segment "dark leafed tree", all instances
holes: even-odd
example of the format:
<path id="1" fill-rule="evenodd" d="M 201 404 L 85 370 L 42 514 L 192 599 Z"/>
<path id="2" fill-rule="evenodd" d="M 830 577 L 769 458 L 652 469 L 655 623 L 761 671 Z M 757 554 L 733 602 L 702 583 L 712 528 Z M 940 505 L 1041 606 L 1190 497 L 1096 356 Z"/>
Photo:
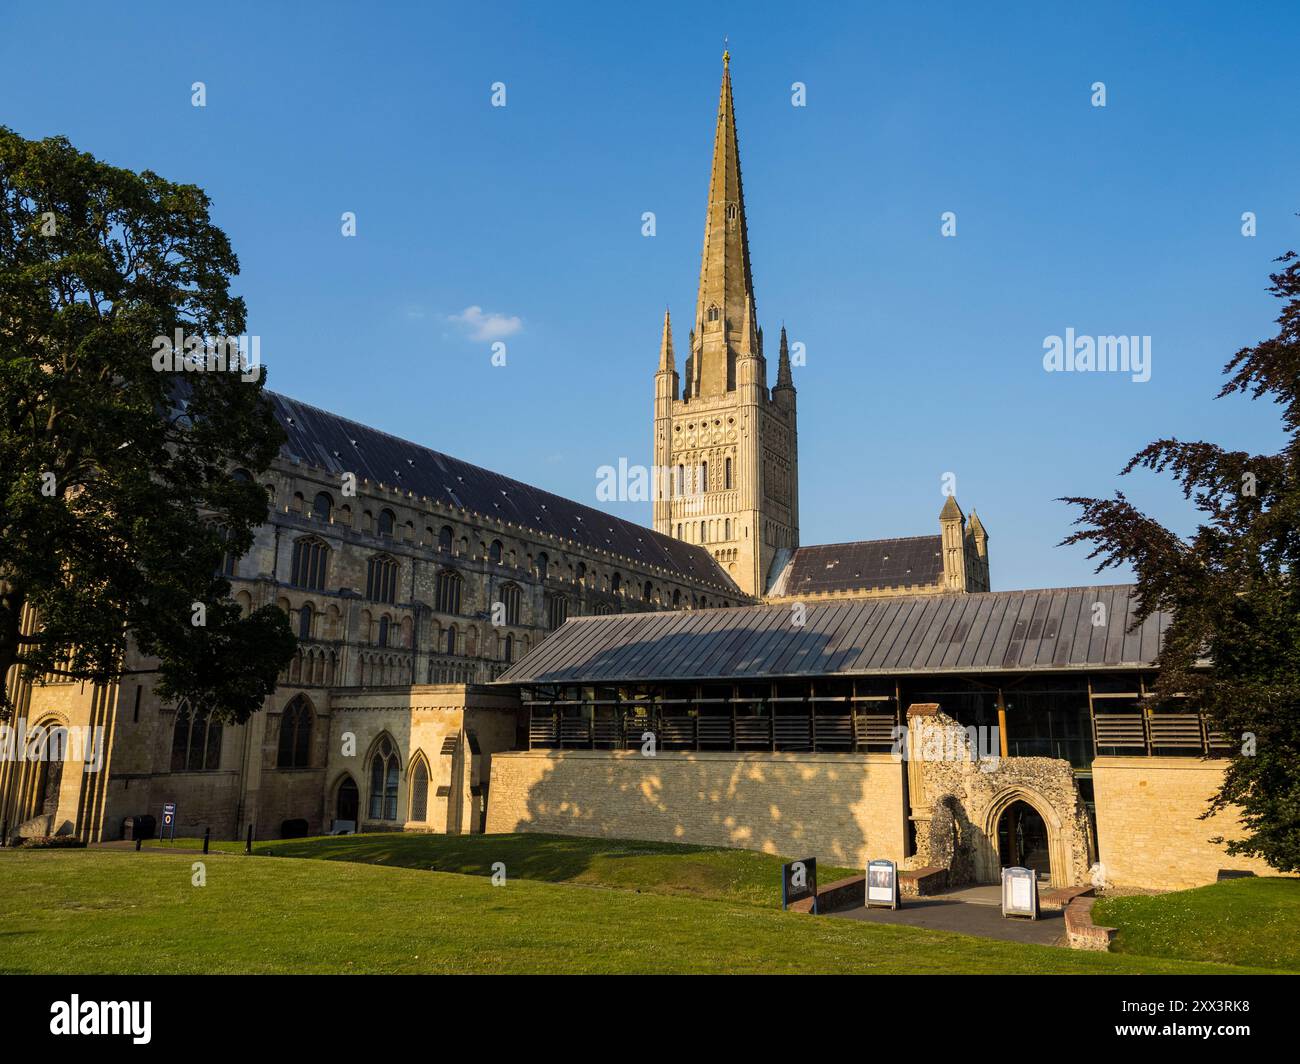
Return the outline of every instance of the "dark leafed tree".
<path id="1" fill-rule="evenodd" d="M 106 165 L 59 138 L 31 142 L 0 126 L 0 681 L 17 665 L 34 677 L 46 673 L 105 682 L 123 674 L 129 638 L 149 660 L 164 699 L 187 699 L 230 720 L 244 720 L 272 690 L 296 643 L 282 612 L 269 606 L 242 618 L 220 573 L 224 554 L 246 552 L 269 504 L 255 476 L 269 465 L 282 439 L 263 392 L 264 369 L 251 372 L 218 341 L 245 333 L 245 306 L 228 288 L 239 265 L 227 238 L 208 218 L 208 199 L 200 189 Z M 174 343 L 177 333 L 187 341 L 174 360 L 162 337 Z"/>
<path id="2" fill-rule="evenodd" d="M 1237 805 L 1247 834 L 1227 844 L 1228 853 L 1261 857 L 1281 871 L 1300 871 L 1300 586 L 1297 582 L 1300 558 L 1300 259 L 1291 251 L 1277 260 L 1286 265 L 1271 277 L 1270 293 L 1285 301 L 1278 335 L 1237 353 L 1226 366 L 1220 398 L 1237 394 L 1275 403 L 1289 441 L 1278 454 L 1249 454 L 1208 443 L 1163 439 L 1152 443 L 1131 459 L 1122 473 L 1143 469 L 1173 476 L 1203 521 L 1191 537 L 1182 538 L 1138 510 L 1120 491 L 1113 499 L 1072 498 L 1065 500 L 1082 508 L 1077 530 L 1064 543 L 1089 543 L 1101 569 L 1127 562 L 1135 569 L 1142 618 L 1157 610 L 1172 610 L 1173 618 L 1160 655 L 1156 699 L 1185 696 L 1204 708 L 1212 725 L 1230 738 L 1235 751 L 1222 784 L 1204 815 Z"/>

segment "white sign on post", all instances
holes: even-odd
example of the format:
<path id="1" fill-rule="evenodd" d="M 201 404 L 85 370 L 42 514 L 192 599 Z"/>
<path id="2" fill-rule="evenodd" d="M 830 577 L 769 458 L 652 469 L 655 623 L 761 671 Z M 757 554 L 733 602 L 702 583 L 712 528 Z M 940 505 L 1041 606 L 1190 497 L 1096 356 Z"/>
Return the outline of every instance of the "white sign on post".
<path id="1" fill-rule="evenodd" d="M 866 907 L 879 906 L 894 909 L 899 908 L 899 893 L 896 864 L 886 858 L 868 862 L 866 873 Z"/>
<path id="2" fill-rule="evenodd" d="M 1002 869 L 1002 917 L 1019 916 L 1037 919 L 1039 914 L 1039 902 L 1036 873 L 1032 870 L 1024 867 L 1010 867 Z"/>

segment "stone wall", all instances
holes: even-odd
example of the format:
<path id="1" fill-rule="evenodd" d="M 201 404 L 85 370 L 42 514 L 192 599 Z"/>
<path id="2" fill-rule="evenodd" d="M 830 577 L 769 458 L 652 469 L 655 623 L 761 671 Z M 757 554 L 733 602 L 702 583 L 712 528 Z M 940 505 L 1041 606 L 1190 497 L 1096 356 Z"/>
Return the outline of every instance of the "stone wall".
<path id="1" fill-rule="evenodd" d="M 635 751 L 568 751 L 510 751 L 492 756 L 487 829 L 490 833 L 528 831 L 738 847 L 791 856 L 814 856 L 826 863 L 861 869 L 869 857 L 902 860 L 905 854 L 905 798 L 903 765 L 887 754 L 664 752 L 650 759 Z"/>
<path id="2" fill-rule="evenodd" d="M 1278 874 L 1265 863 L 1255 859 L 1228 856 L 1222 846 L 1209 842 L 1213 836 L 1238 837 L 1242 831 L 1234 816 L 1225 812 L 1209 820 L 1198 819 L 1220 782 L 1228 762 L 1195 758 L 1109 757 L 1094 760 L 1093 773 L 1101 861 L 1107 885 L 1164 889 L 1183 889 L 1215 882 L 1221 872 L 1244 872 L 1262 875 Z"/>

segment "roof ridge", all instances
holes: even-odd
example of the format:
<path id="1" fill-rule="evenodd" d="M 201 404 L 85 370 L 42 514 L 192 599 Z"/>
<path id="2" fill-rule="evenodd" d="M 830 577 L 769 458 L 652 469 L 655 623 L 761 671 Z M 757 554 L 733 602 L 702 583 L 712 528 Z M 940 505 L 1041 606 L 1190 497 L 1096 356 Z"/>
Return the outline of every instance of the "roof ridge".
<path id="1" fill-rule="evenodd" d="M 794 551 L 850 546 L 856 546 L 871 543 L 897 542 L 927 540 L 942 540 L 940 533 L 922 535 L 887 537 L 822 544 L 808 544 L 797 547 Z"/>

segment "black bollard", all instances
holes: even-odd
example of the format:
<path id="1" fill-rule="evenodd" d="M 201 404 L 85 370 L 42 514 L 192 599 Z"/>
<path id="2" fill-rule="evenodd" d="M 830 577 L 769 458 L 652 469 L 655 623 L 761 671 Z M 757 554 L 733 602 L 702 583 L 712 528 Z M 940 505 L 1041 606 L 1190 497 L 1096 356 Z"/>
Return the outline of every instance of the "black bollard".
<path id="1" fill-rule="evenodd" d="M 209 852 L 210 832 L 210 826 L 205 828 L 205 831 L 203 841 L 203 854 L 207 856 Z"/>
<path id="2" fill-rule="evenodd" d="M 253 835 L 253 825 L 250 823 L 247 830 L 246 847 L 246 853 L 251 855 L 252 851 Z"/>
<path id="3" fill-rule="evenodd" d="M 5 847 L 7 844 L 7 837 L 8 823 L 6 819 L 0 827 L 0 847 Z"/>
<path id="4" fill-rule="evenodd" d="M 140 852 L 142 848 L 143 837 L 137 836 L 135 840 L 135 848 L 136 852 Z"/>

